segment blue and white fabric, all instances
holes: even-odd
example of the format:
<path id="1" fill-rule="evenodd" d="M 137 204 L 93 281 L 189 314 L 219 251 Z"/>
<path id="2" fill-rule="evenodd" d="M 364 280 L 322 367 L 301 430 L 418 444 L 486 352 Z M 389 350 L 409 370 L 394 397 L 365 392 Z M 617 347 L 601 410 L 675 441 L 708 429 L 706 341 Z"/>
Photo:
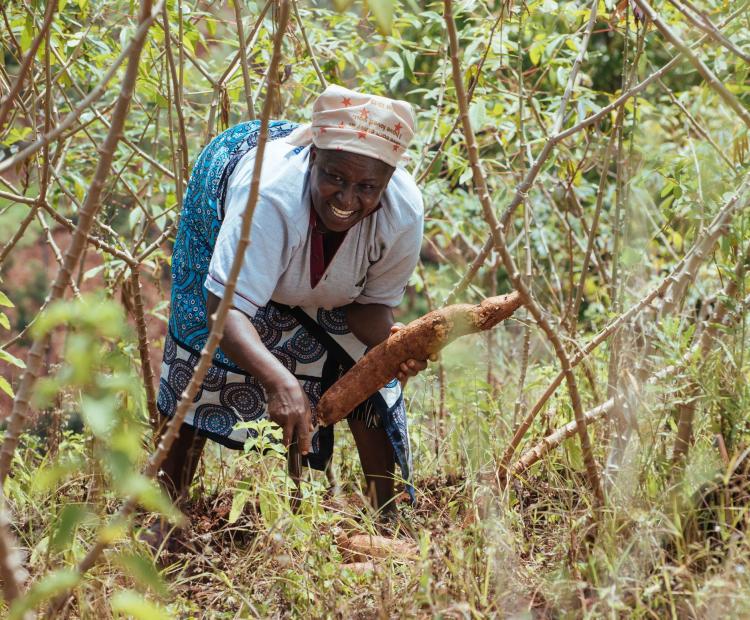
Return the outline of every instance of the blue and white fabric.
<path id="1" fill-rule="evenodd" d="M 169 328 L 165 343 L 158 398 L 158 409 L 164 416 L 173 416 L 182 393 L 187 386 L 208 335 L 205 282 L 214 247 L 221 225 L 227 180 L 243 156 L 257 145 L 260 123 L 252 121 L 234 127 L 219 135 L 201 153 L 193 170 L 186 193 L 172 257 L 172 284 Z M 322 393 L 366 351 L 366 347 L 349 330 L 343 310 L 288 306 L 270 301 L 250 317 L 264 345 L 298 379 L 310 402 L 314 414 Z M 256 421 L 267 417 L 265 392 L 258 381 L 233 363 L 221 349 L 216 349 L 211 366 L 192 404 L 185 421 L 201 434 L 231 448 L 241 449 L 248 438 L 256 434 L 252 428 L 235 428 L 238 423 Z M 411 483 L 412 463 L 405 406 L 400 386 L 395 379 L 350 414 L 366 421 L 369 427 L 383 427 L 388 435 L 410 495 L 415 499 Z M 333 428 L 316 427 L 313 437 L 313 453 L 305 461 L 311 468 L 324 469 L 333 452 Z M 287 136 L 297 125 L 284 121 L 273 121 L 269 129 L 269 141 Z"/>

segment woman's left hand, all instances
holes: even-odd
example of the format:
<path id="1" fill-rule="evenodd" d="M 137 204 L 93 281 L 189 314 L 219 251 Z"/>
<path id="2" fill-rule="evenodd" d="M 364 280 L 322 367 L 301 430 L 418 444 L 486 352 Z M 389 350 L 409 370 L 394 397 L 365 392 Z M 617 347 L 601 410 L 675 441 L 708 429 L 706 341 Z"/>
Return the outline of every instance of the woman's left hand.
<path id="1" fill-rule="evenodd" d="M 400 364 L 400 369 L 396 377 L 404 387 L 405 386 L 409 378 L 416 376 L 420 372 L 424 370 L 427 366 L 429 361 L 437 361 L 437 355 L 433 355 L 427 360 L 408 359 Z M 402 323 L 395 323 L 390 329 L 390 335 L 393 335 L 405 327 Z"/>

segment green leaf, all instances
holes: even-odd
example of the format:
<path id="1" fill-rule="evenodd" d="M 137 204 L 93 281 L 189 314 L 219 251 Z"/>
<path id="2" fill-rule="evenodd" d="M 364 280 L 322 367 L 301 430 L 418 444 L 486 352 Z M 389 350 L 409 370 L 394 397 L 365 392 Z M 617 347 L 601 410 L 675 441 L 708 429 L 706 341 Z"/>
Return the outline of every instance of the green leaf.
<path id="1" fill-rule="evenodd" d="M 135 229 L 136 226 L 143 216 L 141 210 L 137 209 L 132 209 L 128 217 L 128 228 L 131 230 Z"/>
<path id="2" fill-rule="evenodd" d="M 558 3 L 554 0 L 543 0 L 540 7 L 540 11 L 544 13 L 548 13 L 550 14 L 558 12 Z"/>
<path id="3" fill-rule="evenodd" d="M 261 515 L 267 527 L 274 527 L 280 516 L 280 512 L 278 502 L 278 495 L 273 495 L 261 488 L 259 495 L 259 507 Z"/>
<path id="4" fill-rule="evenodd" d="M 469 115 L 470 123 L 474 132 L 479 132 L 484 127 L 487 117 L 485 103 L 480 100 L 472 103 L 469 110 Z"/>
<path id="5" fill-rule="evenodd" d="M 62 460 L 51 466 L 37 469 L 31 483 L 31 489 L 35 492 L 41 492 L 50 491 L 57 488 L 59 481 L 67 476 L 81 471 L 84 465 L 84 461 L 82 455 L 75 455 L 71 458 Z"/>
<path id="6" fill-rule="evenodd" d="M 1 291 L 0 292 L 0 306 L 13 307 L 14 307 L 14 305 L 7 296 L 6 294 Z"/>
<path id="7" fill-rule="evenodd" d="M 0 389 L 12 398 L 16 397 L 10 384 L 4 377 L 0 376 Z"/>
<path id="8" fill-rule="evenodd" d="M 107 524 L 99 530 L 97 538 L 103 543 L 111 545 L 122 540 L 126 537 L 129 530 L 128 524 L 123 519 L 117 519 L 112 522 Z"/>
<path id="9" fill-rule="evenodd" d="M 169 593 L 166 585 L 162 577 L 150 559 L 142 555 L 133 553 L 126 553 L 116 558 L 116 562 L 121 565 L 126 572 L 140 585 L 151 590 L 160 596 L 167 597 Z"/>
<path id="10" fill-rule="evenodd" d="M 34 31 L 33 16 L 29 13 L 26 17 L 23 29 L 21 33 L 21 49 L 28 49 L 30 46 L 34 36 Z"/>
<path id="11" fill-rule="evenodd" d="M 84 395 L 81 402 L 83 418 L 95 435 L 102 438 L 106 438 L 114 428 L 115 422 L 115 401 L 112 395 L 99 399 Z"/>
<path id="12" fill-rule="evenodd" d="M 340 12 L 343 12 L 349 9 L 353 5 L 353 0 L 333 0 L 333 4 L 335 9 Z"/>
<path id="13" fill-rule="evenodd" d="M 0 348 L 0 361 L 4 361 L 15 366 L 19 368 L 26 368 L 25 363 L 20 359 Z"/>
<path id="14" fill-rule="evenodd" d="M 529 48 L 529 54 L 531 62 L 535 65 L 538 65 L 541 58 L 543 47 L 543 43 L 536 42 Z"/>
<path id="15" fill-rule="evenodd" d="M 174 505 L 159 486 L 154 482 L 137 472 L 133 472 L 124 483 L 122 490 L 127 494 L 137 498 L 141 505 L 148 510 L 162 514 L 172 521 L 178 524 L 184 520 L 184 516 Z"/>
<path id="16" fill-rule="evenodd" d="M 562 88 L 566 86 L 568 74 L 566 68 L 562 66 L 557 68 L 555 75 L 559 86 Z"/>
<path id="17" fill-rule="evenodd" d="M 8 330 L 10 329 L 10 323 L 8 318 L 6 314 L 2 312 L 0 312 L 0 326 L 1 326 Z"/>
<path id="18" fill-rule="evenodd" d="M 390 34 L 392 30 L 393 16 L 393 9 L 395 0 L 368 0 L 368 5 L 382 34 Z"/>
<path id="19" fill-rule="evenodd" d="M 80 504 L 68 504 L 64 506 L 59 515 L 57 528 L 50 542 L 51 548 L 60 551 L 64 550 L 70 547 L 73 541 L 74 532 L 77 527 L 90 513 Z"/>
<path id="20" fill-rule="evenodd" d="M 12 128 L 3 142 L 7 143 L 11 143 L 23 140 L 27 138 L 33 131 L 31 127 Z"/>
<path id="21" fill-rule="evenodd" d="M 414 84 L 418 84 L 419 82 L 418 78 L 414 74 L 414 70 L 416 59 L 416 54 L 409 50 L 404 50 L 404 57 L 406 62 L 403 66 L 405 76 L 410 82 Z"/>
<path id="22" fill-rule="evenodd" d="M 162 620 L 170 617 L 166 610 L 160 606 L 148 600 L 139 593 L 131 590 L 126 590 L 115 593 L 111 600 L 111 608 L 114 613 L 129 618 L 135 618 L 139 620 Z"/>
<path id="23" fill-rule="evenodd" d="M 643 260 L 642 253 L 635 249 L 636 248 L 627 247 L 622 251 L 621 259 L 623 266 L 627 267 L 631 267 L 639 263 Z"/>
<path id="24" fill-rule="evenodd" d="M 241 490 L 234 495 L 230 512 L 229 514 L 228 521 L 231 524 L 235 523 L 241 515 L 249 497 L 249 493 L 245 490 Z"/>
<path id="25" fill-rule="evenodd" d="M 83 281 L 87 281 L 93 278 L 105 269 L 106 265 L 102 264 L 91 268 L 86 271 L 83 276 Z"/>
<path id="26" fill-rule="evenodd" d="M 50 573 L 32 585 L 29 591 L 23 596 L 15 601 L 8 615 L 8 620 L 19 620 L 24 617 L 26 612 L 40 605 L 41 603 L 67 591 L 78 583 L 80 576 L 77 571 L 70 569 L 60 569 Z"/>

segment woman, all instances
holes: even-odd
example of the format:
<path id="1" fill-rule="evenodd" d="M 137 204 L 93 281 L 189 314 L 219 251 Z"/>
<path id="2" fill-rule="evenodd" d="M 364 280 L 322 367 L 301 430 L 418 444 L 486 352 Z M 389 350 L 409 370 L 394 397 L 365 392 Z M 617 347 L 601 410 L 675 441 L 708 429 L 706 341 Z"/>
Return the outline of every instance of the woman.
<path id="1" fill-rule="evenodd" d="M 414 133 L 414 115 L 408 103 L 330 86 L 316 99 L 310 127 L 281 121 L 271 122 L 250 240 L 219 349 L 160 473 L 173 499 L 185 497 L 207 437 L 238 450 L 254 432 L 248 423 L 267 417 L 281 426 L 286 447 L 296 434 L 303 461 L 313 468 L 324 469 L 332 456 L 333 428 L 316 428 L 314 411 L 321 394 L 368 349 L 385 339 L 394 327 L 392 309 L 399 304 L 418 258 L 423 224 L 422 198 L 411 176 L 397 165 Z M 260 124 L 256 120 L 227 130 L 203 149 L 188 185 L 172 258 L 171 312 L 161 373 L 158 407 L 164 416 L 172 416 L 205 342 L 235 253 L 252 174 Z M 398 460 L 410 494 L 411 459 L 401 387 L 396 379 L 351 413 L 348 419 L 374 504 L 380 509 L 394 497 L 394 461 Z M 403 381 L 423 369 L 427 361 L 409 360 L 397 378 Z"/>

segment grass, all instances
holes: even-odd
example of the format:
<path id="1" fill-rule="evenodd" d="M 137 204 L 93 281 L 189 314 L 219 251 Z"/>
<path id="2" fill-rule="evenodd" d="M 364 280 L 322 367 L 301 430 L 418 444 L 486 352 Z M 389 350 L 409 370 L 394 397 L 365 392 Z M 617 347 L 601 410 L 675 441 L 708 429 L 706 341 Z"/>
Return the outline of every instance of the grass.
<path id="1" fill-rule="evenodd" d="M 715 477 L 725 470 L 710 439 L 710 425 L 700 426 L 682 484 L 670 486 L 662 443 L 672 440 L 663 397 L 644 393 L 640 402 L 640 434 L 630 443 L 625 464 L 604 508 L 596 514 L 591 505 L 576 441 L 570 441 L 499 493 L 479 475 L 489 470 L 505 444 L 515 396 L 512 384 L 495 391 L 480 378 L 487 375 L 480 337 L 454 343 L 445 356 L 449 383 L 446 419 L 441 424 L 434 411 L 438 395 L 435 373 L 428 371 L 409 386 L 418 504 L 413 508 L 402 502 L 398 521 L 382 522 L 372 516 L 361 494 L 356 452 L 345 426 L 337 435 L 336 460 L 343 496 L 329 499 L 323 474 L 312 473 L 305 485 L 301 513 L 292 514 L 287 503 L 292 490 L 282 454 L 234 453 L 214 445 L 208 451 L 186 510 L 190 524 L 186 538 L 191 549 L 165 555 L 154 565 L 146 547 L 125 530 L 115 533 L 116 543 L 77 588 L 75 600 L 66 613 L 72 617 L 337 617 L 346 618 L 431 617 L 460 618 L 741 617 L 750 613 L 748 572 L 750 567 L 745 531 L 749 466 L 742 462 L 732 478 Z M 35 577 L 78 561 L 118 502 L 97 462 L 90 458 L 96 439 L 69 431 L 54 462 L 43 455 L 43 440 L 28 435 L 13 477 L 6 485 L 31 572 Z M 361 575 L 347 568 L 337 540 L 343 533 L 378 533 L 414 541 L 418 550 L 418 560 L 379 559 L 372 573 Z M 533 430 L 536 435 L 563 422 L 568 413 L 563 395 L 548 406 L 547 420 Z M 604 428 L 593 430 L 599 463 L 604 462 Z M 530 381 L 544 383 L 545 369 L 538 365 Z M 154 517 L 145 512 L 138 517 L 136 531 Z M 66 472 L 54 471 L 63 462 L 79 463 Z M 71 522 L 71 505 L 86 515 Z M 503 363 L 511 366 L 516 362 L 506 349 Z"/>

